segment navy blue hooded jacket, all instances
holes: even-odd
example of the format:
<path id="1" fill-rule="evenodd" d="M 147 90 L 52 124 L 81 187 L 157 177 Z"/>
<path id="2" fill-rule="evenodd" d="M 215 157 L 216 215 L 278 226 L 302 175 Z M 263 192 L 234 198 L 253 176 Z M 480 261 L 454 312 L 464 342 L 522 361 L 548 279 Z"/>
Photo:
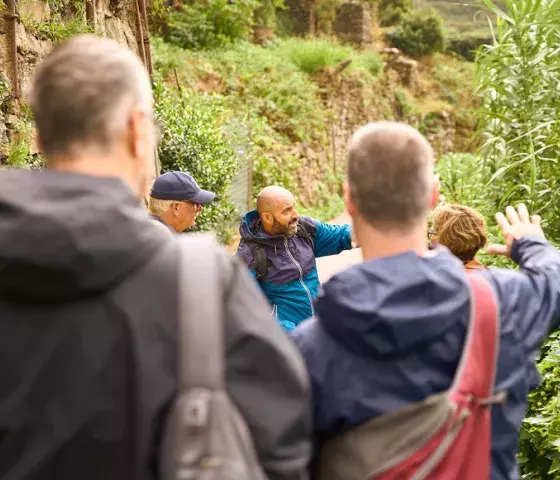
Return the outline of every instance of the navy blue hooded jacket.
<path id="1" fill-rule="evenodd" d="M 450 387 L 461 354 L 470 312 L 469 291 L 463 265 L 443 247 L 438 247 L 432 256 L 421 257 L 412 252 L 368 261 L 339 273 L 326 283 L 315 305 L 316 318 L 304 322 L 291 334 L 306 359 L 314 392 L 314 417 L 317 446 L 324 441 L 372 418 L 422 400 L 432 394 L 446 390 Z M 539 376 L 534 363 L 543 339 L 560 313 L 560 254 L 545 239 L 527 237 L 514 242 L 512 257 L 522 268 L 518 271 L 501 269 L 481 271 L 494 289 L 500 309 L 501 322 L 498 366 L 495 392 L 507 391 L 507 404 L 492 406 L 492 480 L 511 480 L 520 478 L 516 461 L 518 430 L 526 411 L 528 392 L 539 384 Z"/>
<path id="2" fill-rule="evenodd" d="M 320 285 L 315 258 L 339 253 L 344 250 L 351 249 L 351 225 L 331 225 L 306 217 L 299 217 L 299 224 L 303 226 L 312 238 L 311 242 L 299 236 L 268 235 L 263 229 L 258 213 L 255 209 L 246 214 L 241 223 L 240 229 L 241 241 L 237 254 L 248 266 L 252 275 L 255 276 L 255 264 L 252 252 L 246 241 L 256 242 L 264 248 L 267 257 L 271 263 L 266 276 L 260 283 L 260 287 L 267 298 L 277 319 L 287 331 L 293 330 L 297 324 L 313 315 L 312 301 L 318 294 Z"/>

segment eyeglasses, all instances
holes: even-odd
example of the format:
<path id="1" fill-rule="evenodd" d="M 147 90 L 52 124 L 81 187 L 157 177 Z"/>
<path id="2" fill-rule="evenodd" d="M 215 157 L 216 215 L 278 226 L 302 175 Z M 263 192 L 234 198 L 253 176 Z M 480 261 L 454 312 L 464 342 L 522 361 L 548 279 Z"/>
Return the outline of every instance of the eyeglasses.
<path id="1" fill-rule="evenodd" d="M 428 232 L 428 237 L 430 238 L 437 235 L 437 234 L 438 233 L 433 230 L 429 229 Z"/>

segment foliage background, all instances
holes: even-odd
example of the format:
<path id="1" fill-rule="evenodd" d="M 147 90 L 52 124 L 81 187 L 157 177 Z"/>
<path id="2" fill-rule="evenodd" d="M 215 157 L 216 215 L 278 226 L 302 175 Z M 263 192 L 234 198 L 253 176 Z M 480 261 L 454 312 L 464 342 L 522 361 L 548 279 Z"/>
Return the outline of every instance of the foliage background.
<path id="1" fill-rule="evenodd" d="M 494 44 L 480 48 L 476 63 L 478 92 L 483 100 L 479 125 L 483 143 L 479 155 L 447 155 L 440 160 L 438 168 L 442 177 L 444 193 L 448 200 L 476 207 L 490 222 L 490 241 L 499 240 L 498 231 L 491 219 L 496 211 L 502 211 L 508 205 L 524 201 L 532 213 L 541 214 L 546 235 L 556 244 L 560 241 L 560 225 L 558 216 L 560 133 L 559 115 L 560 99 L 560 61 L 558 57 L 560 46 L 560 0 L 506 0 L 499 4 L 484 0 L 486 10 L 495 16 Z M 533 480 L 560 478 L 560 333 L 552 334 L 541 350 L 537 365 L 543 377 L 543 384 L 530 394 L 528 411 L 520 435 L 518 460 L 521 466 L 522 478 Z M 511 263 L 482 257 L 486 265 L 513 267 Z"/>

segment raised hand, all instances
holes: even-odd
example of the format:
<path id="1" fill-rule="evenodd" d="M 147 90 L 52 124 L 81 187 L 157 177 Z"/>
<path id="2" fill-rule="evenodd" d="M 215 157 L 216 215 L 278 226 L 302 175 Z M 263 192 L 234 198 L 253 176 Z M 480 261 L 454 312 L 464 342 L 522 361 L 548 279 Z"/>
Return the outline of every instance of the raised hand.
<path id="1" fill-rule="evenodd" d="M 520 204 L 516 210 L 514 207 L 508 206 L 506 209 L 506 214 L 496 213 L 496 219 L 505 241 L 505 245 L 495 244 L 489 245 L 486 249 L 486 253 L 492 255 L 499 255 L 510 256 L 512 245 L 514 240 L 527 236 L 539 236 L 544 238 L 544 233 L 541 227 L 541 217 L 537 215 L 530 216 L 525 204 Z"/>

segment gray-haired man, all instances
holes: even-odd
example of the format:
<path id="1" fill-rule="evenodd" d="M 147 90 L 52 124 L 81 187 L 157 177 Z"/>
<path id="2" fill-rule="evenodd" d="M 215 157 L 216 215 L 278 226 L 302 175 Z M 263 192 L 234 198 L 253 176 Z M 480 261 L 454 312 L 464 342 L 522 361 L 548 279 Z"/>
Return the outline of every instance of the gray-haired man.
<path id="1" fill-rule="evenodd" d="M 196 181 L 190 174 L 179 171 L 172 171 L 159 176 L 155 181 L 150 192 L 148 207 L 149 214 L 154 224 L 169 233 L 179 233 L 196 225 L 196 219 L 205 206 L 211 203 L 215 197 L 215 193 L 201 189 Z"/>
<path id="2" fill-rule="evenodd" d="M 39 67 L 33 85 L 32 101 L 40 142 L 46 158 L 47 171 L 2 171 L 0 180 L 0 478 L 19 479 L 95 480 L 154 479 L 162 425 L 177 388 L 177 324 L 179 313 L 178 263 L 179 247 L 175 237 L 158 235 L 140 204 L 147 189 L 155 144 L 150 80 L 137 56 L 114 42 L 90 36 L 76 37 L 56 48 Z M 215 280 L 222 297 L 227 346 L 227 389 L 246 421 L 253 436 L 260 460 L 270 479 L 305 479 L 309 455 L 308 386 L 303 363 L 289 340 L 269 316 L 267 303 L 242 266 L 220 249 L 207 252 L 217 258 L 222 274 Z"/>

